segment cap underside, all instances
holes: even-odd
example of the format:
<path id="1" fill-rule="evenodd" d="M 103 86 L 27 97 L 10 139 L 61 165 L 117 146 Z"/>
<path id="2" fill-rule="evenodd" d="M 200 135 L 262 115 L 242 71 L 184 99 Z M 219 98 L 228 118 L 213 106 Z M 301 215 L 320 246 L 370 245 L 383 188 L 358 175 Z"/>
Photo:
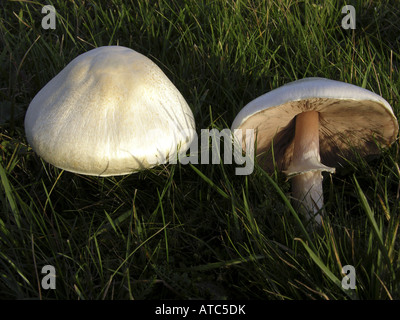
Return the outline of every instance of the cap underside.
<path id="1" fill-rule="evenodd" d="M 380 147 L 389 145 L 395 141 L 398 131 L 398 123 L 393 114 L 382 104 L 376 101 L 366 100 L 336 99 L 326 98 L 311 98 L 298 101 L 293 101 L 274 107 L 267 108 L 248 117 L 238 128 L 243 129 L 256 129 L 256 153 L 260 161 L 268 171 L 272 171 L 274 160 L 279 170 L 283 170 L 288 167 L 292 159 L 295 122 L 296 115 L 302 112 L 314 110 L 320 113 L 320 119 L 319 138 L 321 162 L 328 166 L 336 167 L 338 163 L 343 162 L 343 158 L 352 159 L 357 152 L 362 156 L 379 153 Z M 243 130 L 243 144 L 246 138 Z M 270 152 L 274 149 L 274 155 Z"/>

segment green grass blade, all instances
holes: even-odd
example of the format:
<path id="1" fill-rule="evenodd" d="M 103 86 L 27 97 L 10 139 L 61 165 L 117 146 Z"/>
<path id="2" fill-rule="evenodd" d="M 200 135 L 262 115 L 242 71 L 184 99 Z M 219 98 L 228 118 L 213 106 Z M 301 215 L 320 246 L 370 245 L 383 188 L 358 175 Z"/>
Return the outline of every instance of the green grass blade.
<path id="1" fill-rule="evenodd" d="M 230 199 L 229 195 L 220 188 L 211 180 L 198 169 L 190 163 L 191 168 L 206 182 L 213 188 L 221 195 L 225 198 L 228 199 Z"/>
<path id="2" fill-rule="evenodd" d="M 372 227 L 373 232 L 377 240 L 378 245 L 388 267 L 391 271 L 394 276 L 394 271 L 389 255 L 388 251 L 384 243 L 383 237 L 382 233 L 381 228 L 378 227 L 378 224 L 374 216 L 373 210 L 372 210 L 364 193 L 358 183 L 357 179 L 353 176 L 354 181 L 356 185 L 356 190 L 359 197 L 360 202 L 361 206 L 366 214 L 369 221 Z"/>
<path id="3" fill-rule="evenodd" d="M 7 177 L 7 176 L 6 172 L 1 163 L 0 164 L 0 176 L 6 198 L 10 206 L 11 211 L 14 217 L 16 223 L 19 229 L 21 227 L 20 218 L 18 207 L 14 196 L 13 195 L 13 191 L 10 183 Z"/>
<path id="4" fill-rule="evenodd" d="M 345 289 L 342 287 L 342 283 L 340 279 L 335 276 L 323 262 L 318 255 L 316 255 L 312 249 L 301 239 L 296 239 L 300 241 L 308 253 L 310 257 L 318 266 L 325 275 L 337 286 L 342 289 L 345 294 L 350 298 L 353 299 L 357 299 L 357 297 L 355 293 L 352 289 Z"/>

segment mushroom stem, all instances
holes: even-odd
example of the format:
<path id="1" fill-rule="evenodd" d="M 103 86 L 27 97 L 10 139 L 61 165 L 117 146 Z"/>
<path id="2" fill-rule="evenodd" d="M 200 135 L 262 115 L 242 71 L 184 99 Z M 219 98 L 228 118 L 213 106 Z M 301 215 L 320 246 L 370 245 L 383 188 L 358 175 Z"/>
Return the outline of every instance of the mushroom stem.
<path id="1" fill-rule="evenodd" d="M 316 159 L 320 162 L 319 145 L 319 113 L 316 111 L 310 111 L 301 113 L 296 116 L 296 122 L 294 142 L 293 160 L 293 164 L 300 163 L 310 160 L 312 161 Z"/>
<path id="2" fill-rule="evenodd" d="M 319 113 L 315 111 L 311 111 L 301 113 L 296 116 L 296 124 L 292 162 L 285 172 L 288 177 L 292 179 L 292 196 L 298 202 L 309 219 L 314 219 L 317 223 L 321 224 L 321 210 L 323 206 L 322 171 L 328 171 L 333 173 L 336 169 L 325 166 L 320 163 L 319 140 Z"/>
<path id="3" fill-rule="evenodd" d="M 293 177 L 292 180 L 292 195 L 299 207 L 301 212 L 306 216 L 308 220 L 313 220 L 319 224 L 321 224 L 321 210 L 324 204 L 322 182 L 323 178 L 321 172 L 322 171 L 312 171 L 310 172 L 306 172 Z"/>

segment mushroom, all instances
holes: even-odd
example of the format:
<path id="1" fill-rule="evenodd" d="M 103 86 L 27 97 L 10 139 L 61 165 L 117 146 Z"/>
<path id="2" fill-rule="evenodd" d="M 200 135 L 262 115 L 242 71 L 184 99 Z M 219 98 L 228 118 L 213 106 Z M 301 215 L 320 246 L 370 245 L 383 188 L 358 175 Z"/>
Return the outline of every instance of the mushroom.
<path id="1" fill-rule="evenodd" d="M 71 172 L 100 176 L 122 175 L 153 167 L 185 152 L 189 147 L 195 135 L 195 124 L 192 112 L 182 95 L 157 65 L 145 56 L 131 49 L 119 46 L 106 46 L 94 49 L 80 55 L 73 60 L 58 74 L 34 97 L 27 110 L 25 120 L 26 137 L 33 150 L 46 161 L 55 166 Z"/>
<path id="2" fill-rule="evenodd" d="M 238 114 L 232 123 L 232 129 L 256 129 L 256 154 L 265 170 L 270 172 L 274 170 L 274 164 L 285 173 L 292 183 L 292 196 L 300 206 L 301 210 L 306 216 L 320 224 L 323 211 L 322 171 L 334 173 L 337 166 L 343 164 L 343 159 L 352 159 L 357 152 L 362 156 L 378 154 L 382 146 L 388 146 L 395 141 L 399 129 L 397 120 L 388 102 L 380 96 L 370 91 L 351 84 L 323 78 L 306 78 L 287 84 L 257 98 L 246 105 Z M 243 148 L 247 142 L 244 134 L 241 143 Z"/>

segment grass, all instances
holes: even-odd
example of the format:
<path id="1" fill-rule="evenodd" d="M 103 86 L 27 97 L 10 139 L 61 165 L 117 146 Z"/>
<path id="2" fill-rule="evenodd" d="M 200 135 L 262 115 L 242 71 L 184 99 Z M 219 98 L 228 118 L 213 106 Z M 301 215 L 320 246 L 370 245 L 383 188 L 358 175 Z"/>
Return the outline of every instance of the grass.
<path id="1" fill-rule="evenodd" d="M 41 4 L 34 1 L 2 1 L 0 5 L 0 179 L 0 299 L 400 299 L 400 262 L 398 229 L 400 221 L 400 178 L 398 141 L 372 162 L 358 157 L 334 175 L 325 177 L 324 184 L 327 214 L 321 230 L 310 230 L 290 204 L 288 197 L 290 186 L 281 173 L 267 174 L 257 164 L 252 175 L 235 176 L 234 165 L 206 164 L 160 166 L 148 171 L 121 177 L 97 178 L 65 172 L 42 161 L 26 143 L 23 122 L 26 109 L 36 93 L 70 61 L 78 55 L 95 47 L 106 45 L 123 45 L 139 51 L 157 63 L 182 93 L 193 111 L 198 129 L 228 128 L 243 105 L 260 95 L 293 80 L 311 76 L 319 76 L 353 83 L 383 95 L 399 117 L 400 5 L 398 1 L 353 1 L 356 11 L 356 30 L 341 29 L 343 1 L 179 1 L 175 0 L 141 1 L 49 1 L 57 10 L 56 30 L 41 28 Z M 56 268 L 56 290 L 46 290 L 41 287 L 42 267 L 49 264 Z M 356 290 L 344 290 L 341 285 L 343 265 L 353 265 L 356 271 Z"/>

